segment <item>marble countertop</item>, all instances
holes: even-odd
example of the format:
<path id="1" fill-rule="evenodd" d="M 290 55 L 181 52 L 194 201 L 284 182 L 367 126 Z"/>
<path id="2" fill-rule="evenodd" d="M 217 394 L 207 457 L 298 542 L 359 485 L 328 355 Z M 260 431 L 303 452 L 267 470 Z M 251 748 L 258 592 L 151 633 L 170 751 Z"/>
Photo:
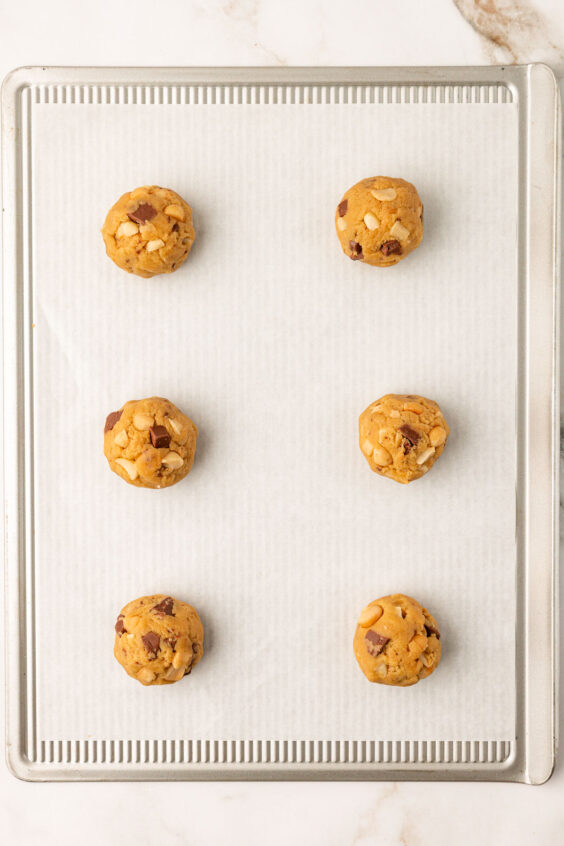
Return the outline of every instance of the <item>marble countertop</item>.
<path id="1" fill-rule="evenodd" d="M 169 0 L 161 4 L 146 0 L 81 4 L 63 0 L 20 0 L 3 8 L 0 36 L 0 77 L 21 64 L 86 65 L 426 65 L 506 63 L 544 61 L 564 78 L 564 3 L 556 0 L 394 0 L 230 0 Z M 561 759 L 551 780 L 540 788 L 509 784 L 420 783 L 252 784 L 123 783 L 97 784 L 28 784 L 16 780 L 0 762 L 0 830 L 8 844 L 63 846 L 76 843 L 133 846 L 171 844 L 249 846 L 406 846 L 468 844 L 552 844 L 561 842 L 564 825 L 564 766 Z"/>

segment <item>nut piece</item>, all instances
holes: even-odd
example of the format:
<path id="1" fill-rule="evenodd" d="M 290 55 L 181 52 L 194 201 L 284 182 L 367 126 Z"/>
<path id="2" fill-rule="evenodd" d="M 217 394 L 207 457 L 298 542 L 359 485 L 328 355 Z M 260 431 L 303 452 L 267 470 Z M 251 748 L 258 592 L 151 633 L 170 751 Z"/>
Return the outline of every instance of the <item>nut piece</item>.
<path id="1" fill-rule="evenodd" d="M 182 428 L 179 422 L 173 418 L 168 418 L 168 421 L 171 427 L 175 433 L 176 435 L 180 435 L 182 431 Z"/>
<path id="2" fill-rule="evenodd" d="M 383 447 L 378 443 L 374 448 L 373 455 L 373 459 L 376 464 L 383 467 L 392 464 L 392 457 L 390 453 Z"/>
<path id="3" fill-rule="evenodd" d="M 364 222 L 368 229 L 372 231 L 379 227 L 379 223 L 376 217 L 372 213 L 368 212 L 364 217 Z"/>
<path id="4" fill-rule="evenodd" d="M 347 225 L 345 219 L 341 217 L 342 218 L 338 218 L 337 222 L 337 226 L 340 231 L 344 231 L 346 229 Z"/>
<path id="5" fill-rule="evenodd" d="M 184 461 L 178 453 L 171 451 L 162 459 L 162 464 L 163 464 L 173 470 L 178 469 L 183 465 Z"/>
<path id="6" fill-rule="evenodd" d="M 127 459 L 122 458 L 118 458 L 115 463 L 122 467 L 127 473 L 131 481 L 134 481 L 138 475 L 138 471 L 136 467 L 135 463 Z"/>
<path id="7" fill-rule="evenodd" d="M 409 403 L 404 403 L 403 408 L 405 411 L 409 411 L 419 415 L 423 413 L 424 409 L 420 404 L 413 402 L 407 402 Z"/>
<path id="8" fill-rule="evenodd" d="M 150 669 L 145 667 L 140 670 L 137 674 L 137 679 L 144 684 L 149 684 L 156 678 L 156 674 Z"/>
<path id="9" fill-rule="evenodd" d="M 136 429 L 140 431 L 144 431 L 149 430 L 154 423 L 153 417 L 141 412 L 139 412 L 133 415 L 133 423 Z"/>
<path id="10" fill-rule="evenodd" d="M 374 198 L 381 201 L 390 201 L 395 199 L 397 195 L 395 189 L 391 188 L 385 188 L 383 189 L 377 189 L 371 190 L 371 193 Z"/>
<path id="11" fill-rule="evenodd" d="M 368 456 L 372 455 L 374 448 L 372 443 L 367 439 L 363 442 L 363 443 L 361 447 L 363 453 L 367 456 Z"/>
<path id="12" fill-rule="evenodd" d="M 396 613 L 400 619 L 403 619 L 404 615 L 403 610 L 400 606 L 394 606 L 394 609 Z"/>
<path id="13" fill-rule="evenodd" d="M 185 652 L 176 652 L 174 655 L 172 665 L 176 668 L 180 668 L 184 669 L 188 664 L 190 660 L 191 656 L 190 654 Z"/>
<path id="14" fill-rule="evenodd" d="M 185 216 L 184 211 L 181 206 L 175 204 L 171 204 L 164 209 L 164 213 L 170 217 L 180 221 L 185 221 Z"/>
<path id="15" fill-rule="evenodd" d="M 442 445 L 446 439 L 446 432 L 441 426 L 437 426 L 432 429 L 429 434 L 429 439 L 432 446 L 435 447 Z"/>
<path id="16" fill-rule="evenodd" d="M 386 665 L 383 661 L 376 669 L 376 671 L 377 675 L 381 678 L 385 678 L 387 674 L 387 667 Z"/>
<path id="17" fill-rule="evenodd" d="M 120 224 L 117 230 L 116 234 L 116 238 L 127 237 L 137 234 L 139 232 L 139 228 L 137 224 L 131 221 L 127 221 Z"/>
<path id="18" fill-rule="evenodd" d="M 372 626 L 382 615 L 383 611 L 382 607 L 376 604 L 377 605 L 370 605 L 364 608 L 360 615 L 358 623 L 363 628 Z"/>
<path id="19" fill-rule="evenodd" d="M 114 441 L 117 445 L 123 448 L 127 446 L 129 438 L 126 430 L 122 430 L 115 436 Z"/>
<path id="20" fill-rule="evenodd" d="M 434 662 L 434 658 L 432 654 L 430 653 L 423 652 L 420 657 L 424 665 L 428 668 L 432 666 Z"/>
<path id="21" fill-rule="evenodd" d="M 183 677 L 184 673 L 184 668 L 176 668 L 171 666 L 164 675 L 164 679 L 168 681 L 175 681 L 179 680 Z"/>
<path id="22" fill-rule="evenodd" d="M 390 230 L 390 235 L 394 238 L 401 240 L 406 240 L 409 236 L 409 230 L 397 219 Z"/>
<path id="23" fill-rule="evenodd" d="M 147 252 L 155 251 L 159 249 L 164 246 L 164 241 L 159 238 L 152 240 L 148 241 L 146 248 Z"/>
<path id="24" fill-rule="evenodd" d="M 419 466 L 423 464 L 435 453 L 435 447 L 428 447 L 423 453 L 417 457 L 416 462 Z"/>

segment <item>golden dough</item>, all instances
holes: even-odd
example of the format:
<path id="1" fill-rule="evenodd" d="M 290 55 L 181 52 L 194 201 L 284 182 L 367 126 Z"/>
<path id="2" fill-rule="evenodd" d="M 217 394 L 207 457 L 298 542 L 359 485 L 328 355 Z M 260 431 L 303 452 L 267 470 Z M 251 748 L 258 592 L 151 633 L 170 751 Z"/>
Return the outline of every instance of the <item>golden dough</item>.
<path id="1" fill-rule="evenodd" d="M 123 194 L 109 211 L 102 229 L 102 233 L 108 256 L 121 268 L 142 277 L 151 277 L 158 274 L 174 272 L 185 260 L 195 240 L 195 232 L 192 221 L 192 209 L 179 195 L 170 189 L 154 186 L 145 186 Z"/>
<path id="2" fill-rule="evenodd" d="M 170 401 L 159 396 L 145 399 L 129 401 L 118 411 L 109 413 L 104 428 L 104 453 L 112 470 L 129 484 L 149 488 L 164 488 L 172 485 L 184 478 L 191 470 L 194 460 L 198 430 L 195 424 Z"/>
<path id="3" fill-rule="evenodd" d="M 372 601 L 361 613 L 354 636 L 353 646 L 355 655 L 361 669 L 369 681 L 388 685 L 409 686 L 430 675 L 441 661 L 441 645 L 439 628 L 433 616 L 414 599 L 402 594 L 395 594 Z"/>
<path id="4" fill-rule="evenodd" d="M 417 395 L 404 395 L 388 394 L 370 405 L 359 417 L 359 442 L 360 448 L 373 471 L 403 484 L 419 478 L 427 472 L 443 452 L 450 430 L 436 402 Z"/>
<path id="5" fill-rule="evenodd" d="M 336 230 L 342 249 L 348 257 L 374 266 L 387 267 L 399 262 L 420 244 L 423 236 L 423 206 L 416 189 L 411 183 L 399 178 L 377 176 L 362 180 L 347 190 L 337 208 L 335 218 Z"/>
<path id="6" fill-rule="evenodd" d="M 163 594 L 158 594 L 139 598 L 129 603 L 120 611 L 115 626 L 114 656 L 129 675 L 145 685 L 172 684 L 188 674 L 203 656 L 203 626 L 195 609 L 188 604 Z"/>

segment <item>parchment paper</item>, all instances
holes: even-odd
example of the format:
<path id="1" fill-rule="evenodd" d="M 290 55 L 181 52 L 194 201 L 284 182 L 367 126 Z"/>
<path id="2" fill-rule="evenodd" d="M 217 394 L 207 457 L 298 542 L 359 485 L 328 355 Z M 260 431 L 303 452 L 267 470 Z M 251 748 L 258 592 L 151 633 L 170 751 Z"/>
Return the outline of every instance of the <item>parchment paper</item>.
<path id="1" fill-rule="evenodd" d="M 514 736 L 516 303 L 517 113 L 514 105 L 36 105 L 33 110 L 33 217 L 36 631 L 38 739 L 349 739 L 504 740 Z M 102 451 L 104 416 L 128 400 L 155 394 L 168 397 L 194 419 L 201 431 L 193 473 L 178 486 L 159 492 L 132 488 L 110 472 Z M 125 274 L 107 258 L 99 231 L 109 207 L 123 191 L 151 182 L 173 187 L 193 205 L 198 240 L 184 267 L 170 276 L 146 280 Z M 155 592 L 169 593 L 196 605 L 205 625 L 205 658 L 190 677 L 173 686 L 144 688 L 126 676 L 112 656 L 115 617 L 127 600 Z M 378 270 L 344 258 L 334 232 L 333 211 L 348 185 L 373 174 L 399 175 L 416 183 L 426 209 L 423 245 L 396 268 Z M 368 601 L 397 590 L 415 596 L 436 615 L 443 635 L 443 661 L 434 675 L 411 689 L 369 685 L 356 664 L 351 645 L 357 615 Z M 357 445 L 357 417 L 368 404 L 387 392 L 421 393 L 438 401 L 453 431 L 446 452 L 427 477 L 406 487 L 372 475 Z"/>

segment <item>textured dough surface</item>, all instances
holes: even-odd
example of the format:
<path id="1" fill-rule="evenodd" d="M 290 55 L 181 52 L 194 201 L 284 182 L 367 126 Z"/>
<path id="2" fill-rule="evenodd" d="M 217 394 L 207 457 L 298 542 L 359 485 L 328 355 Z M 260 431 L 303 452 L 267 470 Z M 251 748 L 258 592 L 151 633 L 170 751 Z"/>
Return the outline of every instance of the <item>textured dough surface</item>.
<path id="1" fill-rule="evenodd" d="M 195 609 L 188 604 L 162 593 L 133 600 L 120 611 L 115 626 L 114 655 L 129 675 L 145 685 L 171 684 L 188 674 L 203 656 L 203 626 Z"/>
<path id="2" fill-rule="evenodd" d="M 443 452 L 450 430 L 437 403 L 417 395 L 388 394 L 373 403 L 361 413 L 359 420 L 359 445 L 370 467 L 374 472 L 405 484 L 421 477 L 430 469 Z"/>
<path id="3" fill-rule="evenodd" d="M 347 190 L 337 208 L 335 219 L 337 234 L 343 250 L 348 257 L 374 266 L 387 267 L 398 263 L 421 243 L 424 229 L 423 220 L 423 207 L 416 188 L 410 183 L 400 178 L 378 176 L 364 179 Z"/>
<path id="4" fill-rule="evenodd" d="M 122 195 L 109 211 L 102 229 L 102 233 L 108 256 L 121 268 L 142 277 L 149 277 L 174 271 L 185 261 L 195 240 L 195 232 L 192 221 L 192 209 L 178 194 L 170 189 L 157 186 L 144 186 Z"/>
<path id="5" fill-rule="evenodd" d="M 197 426 L 169 400 L 158 396 L 144 399 L 128 401 L 119 411 L 108 414 L 104 430 L 104 453 L 112 470 L 127 482 L 136 486 L 151 488 L 163 488 L 173 485 L 185 477 L 193 467 L 198 431 Z"/>
<path id="6" fill-rule="evenodd" d="M 441 661 L 441 646 L 439 629 L 433 616 L 414 599 L 402 594 L 394 594 L 373 601 L 362 611 L 355 632 L 353 645 L 356 658 L 362 671 L 369 681 L 388 685 L 409 686 L 430 675 Z"/>

